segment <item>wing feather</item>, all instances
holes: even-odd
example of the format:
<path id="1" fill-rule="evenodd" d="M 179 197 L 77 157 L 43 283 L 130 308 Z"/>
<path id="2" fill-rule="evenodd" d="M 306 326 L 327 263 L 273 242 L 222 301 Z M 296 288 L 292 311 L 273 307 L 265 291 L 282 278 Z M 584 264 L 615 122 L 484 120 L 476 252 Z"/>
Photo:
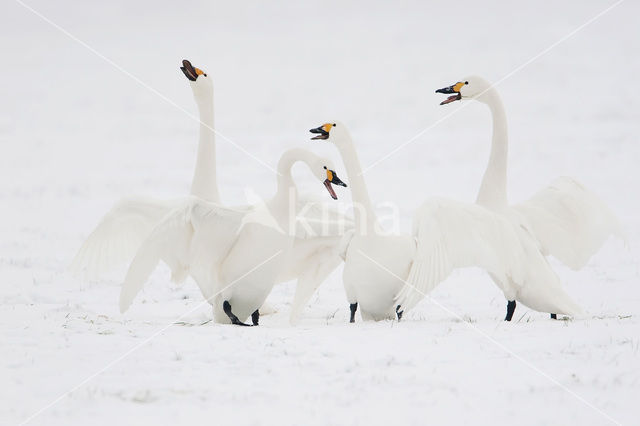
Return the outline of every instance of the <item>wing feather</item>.
<path id="1" fill-rule="evenodd" d="M 179 206 L 168 213 L 154 228 L 141 245 L 130 265 L 121 290 L 120 299 L 120 312 L 126 311 L 146 282 L 160 260 L 164 261 L 172 271 L 172 276 L 181 277 L 192 275 L 209 279 L 212 268 L 226 253 L 235 240 L 244 213 L 195 198 L 190 198 Z M 205 297 L 208 297 L 206 284 L 196 279 Z"/>
<path id="2" fill-rule="evenodd" d="M 343 261 L 339 254 L 339 247 L 340 237 L 317 237 L 296 241 L 294 248 L 299 249 L 301 244 L 307 246 L 306 251 L 310 249 L 311 253 L 304 259 L 294 259 L 297 269 L 296 273 L 297 281 L 295 293 L 290 315 L 290 323 L 295 324 L 298 322 L 304 307 L 315 292 L 328 276 Z"/>
<path id="3" fill-rule="evenodd" d="M 513 226 L 505 219 L 481 206 L 442 199 L 430 199 L 418 210 L 414 219 L 414 236 L 417 240 L 417 251 L 405 285 L 396 297 L 396 302 L 405 310 L 411 309 L 440 283 L 447 278 L 454 269 L 466 267 L 480 267 L 499 277 L 520 277 L 522 273 L 521 262 L 524 257 L 523 250 Z"/>
<path id="4" fill-rule="evenodd" d="M 513 207 L 524 216 L 532 229 L 536 239 L 540 242 L 543 253 L 553 256 L 574 270 L 581 269 L 612 234 L 623 238 L 619 222 L 602 200 L 575 180 L 569 177 L 560 177 L 551 184 L 534 195 L 531 199 Z"/>
<path id="5" fill-rule="evenodd" d="M 95 280 L 118 265 L 130 262 L 142 243 L 162 217 L 170 211 L 175 202 L 139 197 L 132 197 L 121 200 L 107 213 L 85 241 L 74 258 L 69 268 L 70 272 L 75 275 L 87 280 Z"/>

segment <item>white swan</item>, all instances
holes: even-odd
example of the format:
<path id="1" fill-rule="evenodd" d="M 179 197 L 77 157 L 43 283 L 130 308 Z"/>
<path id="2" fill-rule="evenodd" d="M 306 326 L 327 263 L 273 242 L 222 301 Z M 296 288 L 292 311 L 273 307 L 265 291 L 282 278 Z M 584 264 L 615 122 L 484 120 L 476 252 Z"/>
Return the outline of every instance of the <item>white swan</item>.
<path id="1" fill-rule="evenodd" d="M 451 86 L 436 90 L 436 93 L 452 94 L 440 105 L 467 99 L 479 101 L 489 106 L 493 117 L 493 133 L 490 157 L 477 198 L 477 203 L 502 215 L 518 226 L 523 227 L 522 236 L 534 239 L 544 255 L 552 255 L 574 270 L 582 268 L 612 234 L 623 236 L 617 219 L 600 199 L 571 177 L 560 177 L 525 202 L 514 206 L 509 206 L 507 198 L 507 162 L 508 140 L 506 114 L 500 97 L 496 89 L 487 81 L 477 76 L 470 76 Z M 518 297 L 504 293 L 508 301 L 506 321 L 511 321 Z M 558 312 L 549 310 L 553 319 Z M 498 283 L 494 277 L 497 285 L 502 287 L 503 283 Z"/>
<path id="2" fill-rule="evenodd" d="M 72 273 L 90 280 L 96 279 L 106 272 L 118 265 L 130 262 L 142 242 L 149 234 L 155 225 L 173 208 L 179 205 L 185 199 L 161 200 L 148 197 L 128 197 L 119 201 L 102 219 L 80 248 L 69 268 Z M 213 128 L 213 85 L 211 77 L 185 59 L 182 63 L 181 69 L 189 81 L 199 112 L 200 124 L 199 143 L 195 169 L 191 187 L 191 194 L 212 202 L 220 202 L 216 174 L 215 139 Z M 175 277 L 178 281 L 181 277 Z"/>
<path id="3" fill-rule="evenodd" d="M 332 122 L 311 130 L 316 136 L 311 138 L 332 141 L 341 154 L 350 182 L 355 214 L 355 230 L 345 249 L 344 285 L 351 312 L 350 323 L 354 321 L 359 306 L 363 320 L 400 318 L 403 312 L 410 309 L 440 282 L 446 278 L 454 268 L 473 266 L 479 266 L 504 280 L 512 276 L 518 277 L 522 274 L 520 259 L 524 257 L 524 251 L 511 225 L 503 218 L 479 206 L 440 199 L 430 199 L 419 209 L 414 219 L 413 235 L 386 235 L 382 233 L 365 184 L 360 163 L 350 134 L 341 122 Z"/>
<path id="4" fill-rule="evenodd" d="M 305 149 L 290 149 L 283 154 L 278 164 L 277 191 L 273 198 L 260 206 L 248 206 L 240 208 L 226 208 L 194 197 L 182 206 L 169 213 L 156 227 L 140 248 L 130 266 L 121 291 L 120 308 L 123 312 L 128 308 L 161 258 L 167 263 L 175 274 L 187 273 L 194 277 L 206 299 L 213 305 L 215 321 L 240 325 L 246 325 L 243 321 L 251 315 L 254 326 L 258 324 L 259 313 L 258 309 L 282 274 L 293 246 L 296 233 L 297 188 L 291 175 L 291 167 L 298 161 L 304 162 L 319 181 L 323 183 L 332 197 L 338 199 L 331 184 L 346 186 L 337 176 L 330 160 L 319 157 Z M 312 259 L 298 266 L 313 275 L 317 274 L 317 259 Z M 315 240 L 315 250 L 325 250 L 325 243 L 320 239 L 306 239 L 305 244 L 312 245 Z"/>
<path id="5" fill-rule="evenodd" d="M 162 200 L 145 197 L 128 197 L 121 200 L 108 212 L 82 245 L 69 268 L 72 273 L 89 280 L 97 279 L 106 272 L 121 264 L 130 263 L 142 243 L 156 225 L 169 211 L 182 205 L 186 199 Z M 298 237 L 294 243 L 294 247 L 287 255 L 286 266 L 277 282 L 283 282 L 298 279 L 291 312 L 291 323 L 297 322 L 306 303 L 320 284 L 342 261 L 334 252 L 345 231 L 352 226 L 351 220 L 319 203 L 299 198 L 297 208 L 299 223 Z M 217 181 L 213 99 L 213 82 L 207 73 L 195 67 L 187 60 L 183 60 L 181 70 L 189 81 L 199 111 L 200 123 L 199 142 L 195 169 L 190 194 L 212 202 L 220 203 Z M 186 278 L 185 272 L 175 268 L 172 280 L 179 283 Z M 314 265 L 309 269 L 303 269 L 301 265 Z M 311 236 L 314 241 L 306 241 Z"/>

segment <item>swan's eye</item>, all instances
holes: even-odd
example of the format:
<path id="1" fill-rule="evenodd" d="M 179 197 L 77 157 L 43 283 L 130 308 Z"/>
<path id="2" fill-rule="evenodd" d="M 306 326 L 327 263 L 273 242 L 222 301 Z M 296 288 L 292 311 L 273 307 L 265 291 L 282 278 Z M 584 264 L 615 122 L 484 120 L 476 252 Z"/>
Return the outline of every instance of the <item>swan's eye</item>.
<path id="1" fill-rule="evenodd" d="M 326 170 L 328 168 L 325 166 L 322 167 Z"/>
<path id="2" fill-rule="evenodd" d="M 468 85 L 469 84 L 468 81 L 465 81 L 465 85 Z M 205 76 L 206 76 L 206 75 L 205 74 Z"/>
<path id="3" fill-rule="evenodd" d="M 333 127 L 336 127 L 336 125 L 337 124 L 333 123 Z"/>

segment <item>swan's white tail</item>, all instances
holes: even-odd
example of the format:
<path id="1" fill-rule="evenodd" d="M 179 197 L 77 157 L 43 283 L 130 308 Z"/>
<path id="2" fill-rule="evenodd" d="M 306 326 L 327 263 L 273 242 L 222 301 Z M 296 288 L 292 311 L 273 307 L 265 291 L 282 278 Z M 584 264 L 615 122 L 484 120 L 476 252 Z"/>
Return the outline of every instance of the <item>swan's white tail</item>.
<path id="1" fill-rule="evenodd" d="M 583 317 L 584 312 L 580 306 L 559 286 L 553 286 L 553 288 L 546 288 L 544 291 L 544 299 L 540 298 L 541 294 L 534 294 L 531 292 L 532 288 L 525 288 L 521 290 L 518 299 L 525 305 L 535 310 L 552 314 L 560 314 L 575 318 Z"/>

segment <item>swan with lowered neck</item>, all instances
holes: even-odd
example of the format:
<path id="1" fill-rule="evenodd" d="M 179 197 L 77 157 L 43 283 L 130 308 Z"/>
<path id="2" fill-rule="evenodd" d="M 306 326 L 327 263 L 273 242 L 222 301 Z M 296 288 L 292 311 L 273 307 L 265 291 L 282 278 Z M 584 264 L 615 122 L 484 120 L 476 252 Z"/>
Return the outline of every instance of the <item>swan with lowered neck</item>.
<path id="1" fill-rule="evenodd" d="M 243 322 L 251 315 L 254 326 L 258 324 L 260 307 L 285 268 L 287 255 L 292 249 L 295 239 L 295 223 L 292 219 L 298 200 L 297 189 L 291 174 L 291 168 L 298 161 L 305 163 L 317 179 L 323 183 L 332 198 L 338 199 L 331 185 L 346 186 L 337 176 L 330 160 L 319 157 L 305 149 L 290 149 L 283 154 L 278 164 L 277 190 L 275 195 L 261 206 L 246 206 L 235 208 L 228 208 L 201 200 L 195 197 L 169 213 L 142 244 L 129 268 L 120 294 L 120 308 L 123 312 L 128 308 L 154 268 L 162 258 L 174 272 L 185 268 L 188 274 L 194 277 L 206 299 L 213 305 L 215 322 L 248 325 Z"/>
<path id="2" fill-rule="evenodd" d="M 582 268 L 612 234 L 622 235 L 617 219 L 600 199 L 571 177 L 560 177 L 524 203 L 514 206 L 509 206 L 506 192 L 507 178 L 508 137 L 506 114 L 502 101 L 496 89 L 488 82 L 480 77 L 470 76 L 451 86 L 436 90 L 436 93 L 451 94 L 441 105 L 461 100 L 475 100 L 485 104 L 490 108 L 493 119 L 493 130 L 490 156 L 482 181 L 476 203 L 503 215 L 520 228 L 521 238 L 534 240 L 543 255 L 552 255 L 574 270 Z M 505 320 L 510 321 L 514 312 L 517 298 L 515 294 L 504 292 L 508 302 Z M 492 277 L 499 287 L 503 288 L 508 284 L 499 282 Z M 556 311 L 548 311 L 554 319 Z"/>
<path id="3" fill-rule="evenodd" d="M 512 276 L 519 277 L 525 272 L 521 261 L 527 248 L 520 244 L 512 226 L 504 219 L 482 207 L 438 198 L 425 202 L 414 217 L 413 235 L 385 235 L 381 229 L 371 202 L 355 147 L 348 131 L 341 122 L 330 122 L 310 131 L 318 135 L 311 139 L 327 140 L 334 143 L 340 153 L 350 181 L 355 214 L 355 230 L 346 244 L 344 255 L 345 261 L 343 281 L 351 313 L 350 322 L 354 322 L 356 311 L 360 306 L 362 318 L 376 320 L 401 318 L 403 312 L 414 306 L 455 268 L 479 266 L 503 280 Z"/>

